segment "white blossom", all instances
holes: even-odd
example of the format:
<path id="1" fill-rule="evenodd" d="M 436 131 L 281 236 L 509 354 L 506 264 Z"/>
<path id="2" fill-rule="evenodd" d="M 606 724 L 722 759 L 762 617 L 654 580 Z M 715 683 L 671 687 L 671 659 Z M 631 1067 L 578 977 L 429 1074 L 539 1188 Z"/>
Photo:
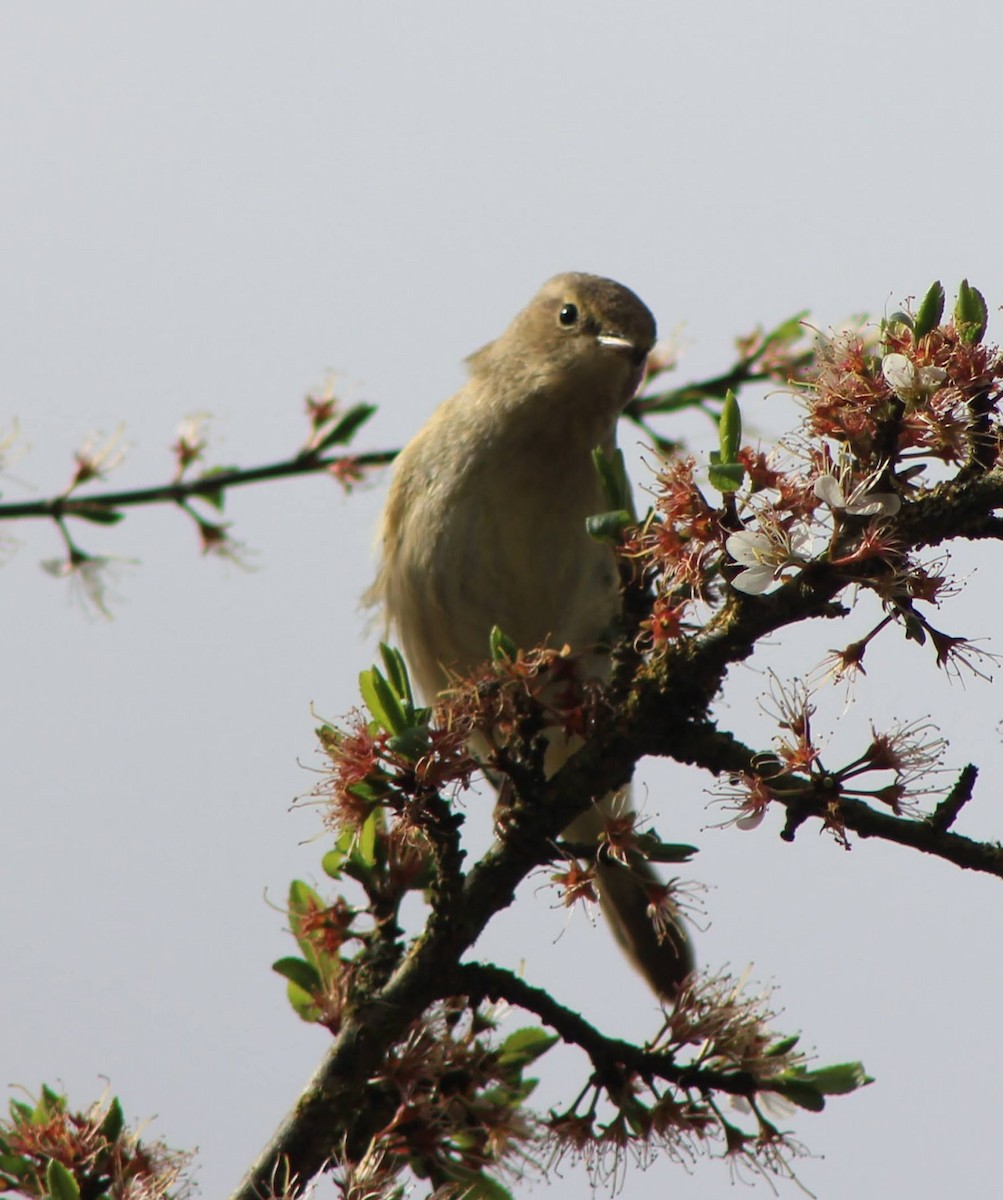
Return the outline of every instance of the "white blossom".
<path id="1" fill-rule="evenodd" d="M 754 595 L 762 594 L 781 578 L 784 569 L 807 562 L 811 544 L 811 534 L 802 526 L 789 531 L 778 527 L 766 529 L 746 530 L 730 535 L 726 542 L 727 554 L 745 568 L 731 582 L 737 590 Z"/>
<path id="2" fill-rule="evenodd" d="M 937 390 L 946 378 L 947 373 L 945 369 L 933 366 L 919 366 L 906 355 L 899 353 L 889 353 L 882 360 L 882 372 L 885 380 L 898 397 L 908 404 L 915 404 Z"/>
<path id="3" fill-rule="evenodd" d="M 871 491 L 876 475 L 870 476 L 846 493 L 844 485 L 847 480 L 829 472 L 817 479 L 813 488 L 815 496 L 832 509 L 845 512 L 850 515 L 863 517 L 878 516 L 894 516 L 899 510 L 902 503 L 898 494 Z"/>

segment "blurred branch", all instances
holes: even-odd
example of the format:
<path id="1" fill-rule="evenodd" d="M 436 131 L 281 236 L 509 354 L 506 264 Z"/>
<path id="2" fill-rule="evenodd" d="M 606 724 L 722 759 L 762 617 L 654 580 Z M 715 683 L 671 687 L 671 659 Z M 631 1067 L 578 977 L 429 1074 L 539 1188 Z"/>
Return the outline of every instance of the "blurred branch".
<path id="1" fill-rule="evenodd" d="M 659 433 L 650 423 L 653 417 L 672 415 L 688 408 L 695 408 L 717 421 L 720 415 L 719 407 L 730 391 L 737 396 L 742 388 L 750 384 L 770 381 L 787 388 L 804 379 L 817 360 L 815 347 L 804 345 L 806 310 L 793 315 L 768 332 L 758 327 L 749 335 L 736 339 L 738 358 L 727 370 L 702 380 L 693 381 L 676 388 L 660 389 L 652 387 L 662 375 L 673 369 L 674 363 L 660 363 L 656 347 L 645 388 L 626 405 L 624 415 L 642 429 L 661 453 L 672 453 L 680 444 Z"/>
<path id="2" fill-rule="evenodd" d="M 271 480 L 327 472 L 338 478 L 349 469 L 363 469 L 391 464 L 398 451 L 389 450 L 352 454 L 328 455 L 298 453 L 290 458 L 256 467 L 226 469 L 153 487 L 92 494 L 84 497 L 73 494 L 62 494 L 39 500 L 13 503 L 0 503 L 0 521 L 31 518 L 59 519 L 73 517 L 99 523 L 112 523 L 122 509 L 165 503 L 180 504 L 192 498 L 213 499 L 229 489 Z"/>
<path id="3" fill-rule="evenodd" d="M 119 432 L 100 446 L 92 436 L 76 451 L 70 484 L 59 494 L 40 500 L 0 504 L 0 522 L 41 518 L 54 522 L 64 549 L 62 557 L 42 562 L 43 569 L 54 577 L 68 579 L 85 609 L 111 618 L 110 582 L 121 559 L 91 553 L 77 542 L 68 525 L 72 519 L 103 526 L 119 524 L 130 509 L 159 504 L 172 505 L 194 524 L 203 553 L 227 559 L 239 566 L 248 566 L 248 549 L 232 536 L 230 523 L 217 519 L 230 489 L 273 480 L 324 472 L 347 488 L 364 478 L 365 472 L 392 462 L 398 451 L 374 451 L 358 454 L 332 451 L 348 444 L 376 410 L 363 402 L 343 410 L 330 389 L 306 399 L 311 431 L 305 445 L 291 457 L 252 468 L 214 467 L 195 473 L 193 468 L 204 459 L 208 445 L 204 431 L 206 416 L 184 420 L 172 449 L 176 467 L 174 479 L 160 486 L 80 494 L 87 487 L 106 478 L 123 457 Z M 195 501 L 208 506 L 200 510 Z"/>

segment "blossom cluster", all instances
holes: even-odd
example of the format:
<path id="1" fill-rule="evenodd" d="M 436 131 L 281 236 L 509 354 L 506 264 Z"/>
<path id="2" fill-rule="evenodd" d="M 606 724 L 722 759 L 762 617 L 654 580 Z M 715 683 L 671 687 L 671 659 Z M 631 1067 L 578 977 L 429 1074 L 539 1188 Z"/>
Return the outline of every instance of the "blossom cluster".
<path id="1" fill-rule="evenodd" d="M 770 1029 L 776 1014 L 771 1010 L 769 992 L 755 993 L 727 973 L 693 978 L 684 988 L 651 1051 L 663 1061 L 677 1065 L 679 1082 L 654 1084 L 657 1068 L 649 1074 L 624 1069 L 618 1081 L 608 1076 L 605 1087 L 594 1081 L 565 1112 L 552 1112 L 545 1125 L 549 1133 L 551 1166 L 567 1158 L 585 1163 L 594 1186 L 607 1185 L 615 1192 L 622 1182 L 628 1154 L 645 1167 L 660 1153 L 689 1166 L 701 1152 L 725 1156 L 737 1177 L 794 1179 L 792 1164 L 803 1148 L 766 1116 L 767 1105 L 789 1114 L 792 1103 L 818 1109 L 823 1105 L 823 1092 L 845 1086 L 848 1091 L 869 1081 L 858 1063 L 810 1071 L 797 1037 L 779 1037 Z M 702 1069 L 735 1082 L 734 1114 L 726 1114 L 718 1100 L 697 1082 Z M 603 1090 L 614 1111 L 608 1116 L 600 1102 Z M 739 1112 L 751 1115 L 751 1123 L 739 1116 Z M 686 1082 L 687 1072 L 692 1072 L 692 1085 Z"/>
<path id="2" fill-rule="evenodd" d="M 964 640 L 939 631 L 919 605 L 936 605 L 955 589 L 939 558 L 925 559 L 909 545 L 898 518 L 910 502 L 934 489 L 950 469 L 957 475 L 994 466 L 999 456 L 1000 424 L 997 409 L 1003 378 L 1003 358 L 997 348 L 983 342 L 985 301 L 965 283 L 953 319 L 942 322 L 943 292 L 936 284 L 914 316 L 901 312 L 883 324 L 877 339 L 850 330 L 817 340 L 815 370 L 801 373 L 794 390 L 805 409 L 804 429 L 770 454 L 738 443 L 728 459 L 713 455 L 709 484 L 723 490 L 720 503 L 709 500 L 694 458 L 671 459 L 656 477 L 654 505 L 646 520 L 626 534 L 620 553 L 632 570 L 654 584 L 650 611 L 641 621 L 636 645 L 644 652 L 661 653 L 694 628 L 707 628 L 717 613 L 729 610 L 734 592 L 758 597 L 791 580 L 821 580 L 830 596 L 855 585 L 876 595 L 888 618 L 846 652 L 846 669 L 859 670 L 868 641 L 893 622 L 913 641 L 931 643 L 942 667 L 979 669 L 979 654 Z"/>
<path id="3" fill-rule="evenodd" d="M 106 1096 L 81 1113 L 71 1110 L 65 1096 L 44 1085 L 39 1095 L 27 1101 L 15 1099 L 10 1102 L 8 1118 L 0 1118 L 0 1192 L 26 1198 L 73 1197 L 105 1197 L 109 1200 L 185 1200 L 195 1192 L 193 1182 L 186 1174 L 192 1155 L 172 1150 L 160 1141 L 143 1141 L 127 1127 L 119 1099 Z"/>
<path id="4" fill-rule="evenodd" d="M 378 696 L 367 696 L 370 714 L 355 711 L 341 727 L 325 723 L 317 733 L 329 764 L 313 794 L 326 804 L 328 825 L 334 830 L 360 830 L 376 806 L 391 812 L 395 829 L 413 832 L 421 826 L 423 800 L 443 792 L 467 789 L 482 759 L 493 760 L 518 744 L 525 748 L 545 728 L 550 738 L 583 739 L 589 735 L 606 703 L 597 679 L 587 677 L 581 658 L 567 649 L 539 648 L 499 655 L 469 677 L 456 677 L 431 709 L 415 709 L 412 704 L 400 720 L 385 711 Z M 406 680 L 403 662 L 397 655 L 399 678 Z"/>
<path id="5" fill-rule="evenodd" d="M 325 724 L 317 733 L 330 767 L 313 793 L 327 804 L 326 819 L 331 830 L 359 830 L 377 806 L 392 811 L 402 828 L 413 830 L 419 826 L 421 800 L 451 787 L 467 788 L 477 763 L 466 746 L 470 730 L 461 724 L 439 725 L 430 720 L 418 728 L 413 744 L 409 745 L 357 710 L 348 720 L 347 729 Z"/>
<path id="6" fill-rule="evenodd" d="M 523 1072 L 557 1040 L 540 1029 L 524 1028 L 499 1041 L 494 1036 L 500 1013 L 490 1008 L 470 1008 L 468 999 L 459 997 L 441 1002 L 424 1014 L 389 1052 L 369 1086 L 385 1098 L 389 1118 L 371 1141 L 385 1155 L 385 1166 L 407 1163 L 419 1176 L 442 1182 L 470 1183 L 488 1169 L 504 1174 L 516 1172 L 536 1136 L 536 1121 L 522 1104 L 535 1085 Z"/>
<path id="7" fill-rule="evenodd" d="M 842 443 L 865 471 L 899 463 L 904 459 L 934 459 L 957 465 L 968 459 L 974 436 L 989 437 L 995 445 L 996 428 L 987 436 L 974 418 L 997 398 L 1003 367 L 997 347 L 968 341 L 957 323 L 941 324 L 917 339 L 909 324 L 890 321 L 883 331 L 882 353 L 873 353 L 862 336 L 848 332 L 820 343 L 819 370 L 805 393 L 808 433 Z"/>
<path id="8" fill-rule="evenodd" d="M 839 800 L 855 798 L 886 805 L 895 814 L 916 813 L 919 799 L 942 791 L 937 782 L 942 773 L 946 742 L 929 720 L 894 721 L 882 730 L 873 724 L 863 752 L 837 766 L 823 756 L 825 748 L 812 723 L 817 710 L 812 688 L 803 678 L 784 685 L 774 676 L 763 709 L 781 731 L 774 737 L 772 752 L 760 755 L 746 771 L 732 776 L 719 795 L 731 815 L 729 822 L 746 831 L 760 825 L 772 802 L 782 800 L 788 805 L 799 801 L 822 817 L 825 825 L 843 845 L 847 844 Z"/>

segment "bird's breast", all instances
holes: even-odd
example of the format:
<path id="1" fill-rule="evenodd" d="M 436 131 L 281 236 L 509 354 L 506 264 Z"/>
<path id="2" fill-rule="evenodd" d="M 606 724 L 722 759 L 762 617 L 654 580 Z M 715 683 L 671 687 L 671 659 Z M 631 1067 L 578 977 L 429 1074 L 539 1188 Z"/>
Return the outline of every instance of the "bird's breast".
<path id="1" fill-rule="evenodd" d="M 603 500 L 590 458 L 568 473 L 544 471 L 501 453 L 485 456 L 479 463 L 432 478 L 416 494 L 407 519 L 414 529 L 401 542 L 408 550 L 394 595 L 388 595 L 391 612 L 426 693 L 442 685 L 444 668 L 464 672 L 488 658 L 490 630 L 497 625 L 523 649 L 544 643 L 583 651 L 600 641 L 620 607 L 616 562 L 610 547 L 591 540 L 585 528 L 586 517 L 602 508 Z"/>

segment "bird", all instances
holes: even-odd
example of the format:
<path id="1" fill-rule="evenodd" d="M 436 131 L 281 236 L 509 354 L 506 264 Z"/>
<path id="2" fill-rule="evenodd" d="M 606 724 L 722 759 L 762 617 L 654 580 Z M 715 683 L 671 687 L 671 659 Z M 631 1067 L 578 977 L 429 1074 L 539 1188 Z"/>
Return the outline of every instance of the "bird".
<path id="1" fill-rule="evenodd" d="M 488 659 L 491 631 L 496 627 L 523 650 L 548 644 L 571 649 L 581 678 L 607 679 L 610 669 L 608 640 L 622 609 L 619 569 L 612 546 L 589 536 L 586 519 L 609 507 L 593 457 L 596 446 L 609 456 L 615 449 L 617 418 L 639 387 L 656 334 L 655 317 L 632 290 L 608 278 L 573 271 L 550 278 L 498 338 L 469 356 L 466 385 L 442 403 L 397 458 L 378 536 L 380 562 L 367 601 L 382 608 L 386 625 L 395 633 L 420 693 L 430 702 L 458 676 L 468 674 Z M 652 922 L 650 894 L 659 877 L 639 854 L 630 851 L 628 867 L 598 849 L 608 818 L 627 809 L 625 793 L 601 799 L 564 831 L 569 842 L 596 846 L 595 875 L 601 906 L 617 942 L 660 999 L 673 1002 L 694 967 L 694 951 L 683 919 L 672 900 L 662 905 L 660 926 Z M 572 752 L 565 739 L 551 739 L 544 768 L 551 775 Z"/>

